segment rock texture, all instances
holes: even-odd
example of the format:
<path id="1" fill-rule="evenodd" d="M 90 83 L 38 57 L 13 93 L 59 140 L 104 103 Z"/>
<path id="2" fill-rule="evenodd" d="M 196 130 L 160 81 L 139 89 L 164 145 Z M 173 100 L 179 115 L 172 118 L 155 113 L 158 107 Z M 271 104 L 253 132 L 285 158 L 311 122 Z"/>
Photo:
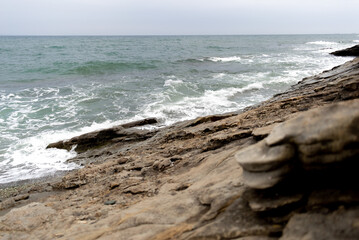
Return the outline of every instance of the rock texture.
<path id="1" fill-rule="evenodd" d="M 263 189 L 271 187 L 284 180 L 286 176 L 292 171 L 329 168 L 341 164 L 347 165 L 356 164 L 356 160 L 359 159 L 359 100 L 353 100 L 315 109 L 306 112 L 275 127 L 268 137 L 256 144 L 244 149 L 236 154 L 237 161 L 244 168 L 244 180 L 247 185 L 253 188 Z"/>
<path id="2" fill-rule="evenodd" d="M 359 45 L 355 45 L 357 46 L 353 46 L 353 47 L 342 50 L 336 51 L 331 53 L 332 55 L 339 56 L 351 56 L 355 57 L 359 56 Z"/>
<path id="3" fill-rule="evenodd" d="M 99 131 L 55 144 L 50 146 L 71 148 L 77 143 L 79 155 L 71 160 L 84 164 L 83 168 L 69 173 L 62 178 L 47 182 L 0 190 L 0 239 L 212 239 L 358 239 L 359 219 L 358 215 L 359 191 L 357 174 L 358 160 L 359 57 L 331 70 L 303 80 L 284 93 L 280 94 L 262 103 L 239 112 L 199 118 L 156 130 L 137 133 L 137 129 L 121 127 L 110 130 Z"/>

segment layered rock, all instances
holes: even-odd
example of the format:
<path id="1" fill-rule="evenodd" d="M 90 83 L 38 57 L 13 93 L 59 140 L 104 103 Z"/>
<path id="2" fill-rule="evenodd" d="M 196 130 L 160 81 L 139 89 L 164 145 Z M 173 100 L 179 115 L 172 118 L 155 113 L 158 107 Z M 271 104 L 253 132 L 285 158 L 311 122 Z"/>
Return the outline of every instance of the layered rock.
<path id="1" fill-rule="evenodd" d="M 359 100 L 352 100 L 352 101 L 335 104 L 320 108 L 314 109 L 304 113 L 275 127 L 268 137 L 256 144 L 244 149 L 236 154 L 236 158 L 238 162 L 244 169 L 244 179 L 246 184 L 252 188 L 265 189 L 274 186 L 284 179 L 290 172 L 295 171 L 329 168 L 338 164 L 351 164 L 349 162 L 359 159 Z"/>

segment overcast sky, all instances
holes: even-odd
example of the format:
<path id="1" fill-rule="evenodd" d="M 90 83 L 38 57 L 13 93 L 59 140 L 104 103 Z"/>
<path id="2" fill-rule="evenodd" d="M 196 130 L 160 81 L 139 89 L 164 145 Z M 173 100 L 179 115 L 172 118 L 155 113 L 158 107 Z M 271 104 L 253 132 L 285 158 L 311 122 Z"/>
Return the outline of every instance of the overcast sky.
<path id="1" fill-rule="evenodd" d="M 159 35 L 228 34 L 300 34 L 323 33 L 359 33 L 359 0 L 0 0 L 0 35 Z"/>

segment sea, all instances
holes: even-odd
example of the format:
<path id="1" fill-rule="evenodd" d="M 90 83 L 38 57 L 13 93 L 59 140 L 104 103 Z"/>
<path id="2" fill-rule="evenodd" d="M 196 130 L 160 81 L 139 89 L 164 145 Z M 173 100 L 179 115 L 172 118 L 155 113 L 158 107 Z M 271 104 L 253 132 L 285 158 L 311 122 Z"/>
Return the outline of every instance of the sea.
<path id="1" fill-rule="evenodd" d="M 160 120 L 160 124 L 151 128 L 158 128 L 170 125 L 176 122 L 195 118 L 201 116 L 237 111 L 265 100 L 277 93 L 282 92 L 305 77 L 316 74 L 352 59 L 348 57 L 336 57 L 328 54 L 333 51 L 353 46 L 359 43 L 359 34 L 348 34 L 344 35 L 268 35 L 208 36 L 0 36 L 0 184 L 49 176 L 81 167 L 65 161 L 76 156 L 75 150 L 70 151 L 45 148 L 50 143 L 70 138 L 84 133 L 144 118 L 155 117 Z"/>

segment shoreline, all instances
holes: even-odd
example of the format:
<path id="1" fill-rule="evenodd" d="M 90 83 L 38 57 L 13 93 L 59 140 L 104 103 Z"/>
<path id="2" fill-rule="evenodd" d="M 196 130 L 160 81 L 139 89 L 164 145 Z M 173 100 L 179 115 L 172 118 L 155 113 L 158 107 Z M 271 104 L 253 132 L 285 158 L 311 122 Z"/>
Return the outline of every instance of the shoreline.
<path id="1" fill-rule="evenodd" d="M 264 239 L 290 239 L 290 236 L 298 237 L 291 230 L 291 223 L 310 232 L 313 228 L 305 225 L 305 221 L 311 222 L 315 213 L 328 222 L 327 226 L 335 228 L 336 223 L 329 219 L 346 216 L 346 220 L 357 215 L 358 190 L 346 182 L 336 179 L 341 184 L 339 190 L 331 185 L 314 184 L 315 188 L 305 181 L 295 182 L 290 195 L 286 195 L 285 186 L 270 188 L 262 191 L 250 188 L 264 186 L 249 177 L 255 165 L 256 180 L 273 173 L 267 169 L 269 165 L 265 166 L 250 162 L 240 166 L 235 162 L 244 163 L 236 154 L 241 151 L 248 155 L 247 149 L 256 148 L 276 129 L 309 113 L 320 111 L 329 114 L 327 108 L 331 106 L 358 106 L 359 90 L 359 57 L 314 76 L 305 78 L 287 90 L 257 105 L 245 108 L 242 112 L 207 116 L 177 123 L 154 132 L 118 127 L 86 134 L 67 141 L 68 147 L 61 141 L 54 145 L 68 148 L 75 144 L 83 143 L 83 147 L 73 161 L 83 162 L 85 167 L 54 178 L 50 177 L 40 178 L 33 182 L 26 181 L 3 188 L 0 184 L 0 192 L 6 189 L 16 189 L 5 198 L 1 197 L 0 210 L 5 211 L 0 217 L 0 238 L 9 236 L 27 238 L 38 236 L 48 239 L 56 237 L 63 239 L 83 238 L 124 239 L 196 239 L 219 238 L 260 237 Z M 319 173 L 309 172 L 310 179 L 317 181 L 322 171 L 331 178 L 333 172 L 320 169 L 323 165 L 319 165 Z M 327 208 L 328 189 L 335 190 L 328 195 L 340 199 L 345 198 L 347 202 L 329 198 L 332 208 Z M 344 223 L 348 236 L 357 236 L 356 229 L 348 229 L 350 224 Z M 317 230 L 325 236 L 325 226 L 319 225 Z M 12 221 L 19 221 L 18 216 L 24 216 L 19 224 L 11 225 Z M 345 166 L 339 176 L 350 173 Z M 303 221 L 298 218 L 298 211 L 305 217 Z M 50 193 L 37 198 L 32 195 L 46 193 Z M 358 156 L 353 149 L 354 159 Z M 349 188 L 343 192 L 342 186 Z M 263 174 L 257 167 L 265 170 Z M 268 216 L 262 219 L 260 214 Z M 37 224 L 26 224 L 31 221 Z M 20 189 L 24 185 L 28 189 Z M 9 210 L 14 214 L 6 214 Z M 314 118 L 308 118 L 309 123 Z M 314 206 L 315 211 L 310 210 Z"/>

